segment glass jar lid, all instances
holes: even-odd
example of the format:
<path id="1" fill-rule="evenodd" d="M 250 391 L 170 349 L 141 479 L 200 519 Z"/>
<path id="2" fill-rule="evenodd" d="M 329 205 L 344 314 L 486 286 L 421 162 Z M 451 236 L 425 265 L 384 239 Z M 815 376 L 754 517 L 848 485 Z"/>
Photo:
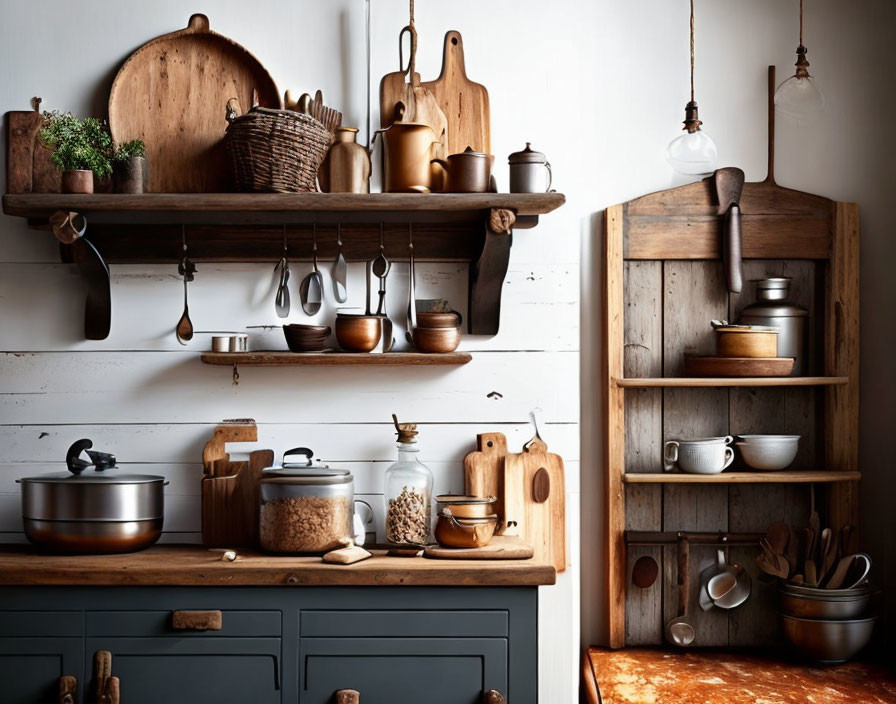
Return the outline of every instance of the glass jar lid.
<path id="1" fill-rule="evenodd" d="M 523 164 L 530 163 L 543 164 L 546 162 L 546 158 L 544 154 L 531 149 L 531 143 L 527 142 L 524 150 L 510 154 L 508 160 L 509 164 Z"/>

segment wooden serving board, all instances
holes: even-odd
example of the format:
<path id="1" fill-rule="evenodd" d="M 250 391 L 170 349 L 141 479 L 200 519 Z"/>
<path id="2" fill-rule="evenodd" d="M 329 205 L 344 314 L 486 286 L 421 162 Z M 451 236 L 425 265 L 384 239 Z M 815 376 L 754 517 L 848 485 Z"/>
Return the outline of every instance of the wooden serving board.
<path id="1" fill-rule="evenodd" d="M 535 557 L 540 561 L 552 564 L 558 573 L 566 570 L 565 509 L 565 487 L 563 462 L 561 457 L 548 451 L 547 445 L 537 437 L 526 445 L 522 453 L 511 453 L 505 457 L 505 508 L 507 521 L 516 521 L 518 533 L 524 542 L 533 545 Z"/>
<path id="2" fill-rule="evenodd" d="M 794 357 L 762 358 L 709 356 L 697 356 L 685 355 L 684 362 L 684 376 L 703 377 L 785 377 L 791 374 L 794 364 Z"/>
<path id="3" fill-rule="evenodd" d="M 282 100 L 273 79 L 257 59 L 245 49 L 228 38 L 210 30 L 208 18 L 200 13 L 191 17 L 187 28 L 155 39 L 142 46 L 127 59 L 115 77 L 109 97 L 109 127 L 116 144 L 139 138 L 146 143 L 149 193 L 223 192 L 232 190 L 232 178 L 222 141 L 227 125 L 225 117 L 227 100 L 237 97 L 243 113 L 253 106 L 255 93 L 260 106 L 280 109 Z"/>
<path id="4" fill-rule="evenodd" d="M 58 193 L 61 189 L 61 174 L 50 159 L 51 150 L 41 145 L 38 136 L 43 120 L 41 113 L 36 110 L 30 111 L 11 111 L 7 113 L 8 131 L 7 164 L 7 193 Z"/>
<path id="5" fill-rule="evenodd" d="M 464 493 L 469 496 L 486 497 L 496 497 L 494 511 L 501 520 L 498 527 L 498 534 L 516 535 L 515 531 L 507 531 L 504 521 L 504 460 L 507 453 L 507 441 L 503 433 L 485 433 L 477 435 L 477 450 L 468 454 L 464 460 Z"/>
<path id="6" fill-rule="evenodd" d="M 496 535 L 487 546 L 480 548 L 451 548 L 435 545 L 424 548 L 423 557 L 443 559 L 529 559 L 535 555 L 533 547 L 514 537 Z"/>

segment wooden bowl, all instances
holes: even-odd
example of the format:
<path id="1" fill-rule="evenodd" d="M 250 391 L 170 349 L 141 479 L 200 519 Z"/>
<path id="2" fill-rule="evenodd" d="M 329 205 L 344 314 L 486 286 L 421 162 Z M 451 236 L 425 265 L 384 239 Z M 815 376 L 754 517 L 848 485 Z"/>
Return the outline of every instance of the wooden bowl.
<path id="1" fill-rule="evenodd" d="M 417 322 L 419 327 L 428 328 L 455 328 L 459 326 L 461 322 L 461 315 L 453 310 L 448 312 L 417 312 Z"/>
<path id="2" fill-rule="evenodd" d="M 327 337 L 330 335 L 331 329 L 327 326 L 317 326 L 293 324 L 283 326 L 284 334 L 288 348 L 293 352 L 300 352 L 319 351 L 324 349 Z"/>
<path id="3" fill-rule="evenodd" d="M 716 329 L 717 339 L 717 351 L 719 356 L 729 357 L 771 358 L 777 357 L 778 331 L 758 330 L 736 327 L 721 327 Z"/>
<path id="4" fill-rule="evenodd" d="M 745 357 L 701 356 L 684 355 L 684 376 L 691 377 L 780 377 L 789 376 L 793 369 L 795 358 L 791 357 L 757 358 Z"/>
<path id="5" fill-rule="evenodd" d="M 382 319 L 377 316 L 337 316 L 335 326 L 336 337 L 340 347 L 349 352 L 369 352 L 375 348 L 380 340 L 382 325 Z"/>
<path id="6" fill-rule="evenodd" d="M 413 335 L 414 344 L 418 351 L 426 353 L 449 353 L 456 350 L 460 342 L 460 331 L 455 327 L 430 328 L 417 326 L 419 327 L 414 328 Z"/>

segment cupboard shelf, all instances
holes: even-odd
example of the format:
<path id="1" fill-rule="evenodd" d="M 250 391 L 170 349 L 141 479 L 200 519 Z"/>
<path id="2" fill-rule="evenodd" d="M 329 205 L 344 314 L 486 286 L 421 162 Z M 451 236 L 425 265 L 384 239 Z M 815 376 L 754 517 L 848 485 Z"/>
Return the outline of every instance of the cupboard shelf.
<path id="1" fill-rule="evenodd" d="M 627 473 L 622 477 L 625 484 L 752 484 L 775 483 L 779 484 L 853 482 L 862 479 L 859 471 L 813 470 L 791 470 L 789 471 L 764 471 L 756 472 L 740 471 L 724 472 L 714 475 L 707 475 L 680 473 Z"/>
<path id="2" fill-rule="evenodd" d="M 278 351 L 259 351 L 255 352 L 202 353 L 200 359 L 205 364 L 221 366 L 391 366 L 446 366 L 468 364 L 472 359 L 472 354 L 460 352 L 433 354 L 421 353 L 345 353 L 339 352 L 297 353 Z"/>
<path id="3" fill-rule="evenodd" d="M 849 378 L 844 376 L 816 377 L 806 377 L 679 377 L 657 378 L 614 378 L 613 383 L 617 386 L 623 388 L 667 388 L 690 387 L 698 388 L 705 387 L 783 387 L 806 386 L 825 386 L 844 385 L 849 382 Z"/>

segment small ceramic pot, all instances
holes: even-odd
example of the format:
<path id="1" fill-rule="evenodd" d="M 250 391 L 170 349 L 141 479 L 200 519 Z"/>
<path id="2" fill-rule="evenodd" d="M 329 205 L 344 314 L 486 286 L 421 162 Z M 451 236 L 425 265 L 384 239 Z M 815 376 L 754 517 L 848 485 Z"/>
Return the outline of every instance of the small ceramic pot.
<path id="1" fill-rule="evenodd" d="M 345 316 L 337 315 L 335 326 L 336 337 L 340 347 L 349 352 L 369 352 L 376 348 L 382 333 L 382 318 L 378 316 L 359 315 L 355 316 Z"/>
<path id="2" fill-rule="evenodd" d="M 449 353 L 455 351 L 459 345 L 460 341 L 460 332 L 456 327 L 446 328 L 428 328 L 419 326 L 414 328 L 413 335 L 414 344 L 418 351 L 426 353 Z"/>
<path id="3" fill-rule="evenodd" d="M 455 311 L 441 312 L 433 312 L 417 312 L 417 322 L 419 327 L 428 328 L 456 328 L 461 324 L 462 320 L 461 314 Z"/>
<path id="4" fill-rule="evenodd" d="M 446 547 L 465 548 L 476 548 L 483 547 L 489 544 L 494 534 L 498 520 L 498 516 L 493 514 L 482 518 L 457 518 L 451 514 L 449 509 L 444 509 L 438 516 L 435 532 L 435 537 L 439 544 Z"/>
<path id="5" fill-rule="evenodd" d="M 144 186 L 146 178 L 146 161 L 145 157 L 133 156 L 121 161 L 115 161 L 113 168 L 114 189 L 116 193 L 125 194 L 142 194 L 144 191 Z"/>
<path id="6" fill-rule="evenodd" d="M 90 170 L 69 170 L 62 172 L 61 183 L 61 189 L 63 193 L 76 194 L 92 194 L 94 191 L 94 173 Z"/>
<path id="7" fill-rule="evenodd" d="M 729 445 L 734 439 L 731 436 L 690 440 L 671 440 L 664 443 L 664 471 L 673 471 L 676 465 L 684 472 L 698 474 L 718 474 L 731 465 L 734 458 L 734 450 Z"/>
<path id="8" fill-rule="evenodd" d="M 511 193 L 541 193 L 550 191 L 552 180 L 551 166 L 544 154 L 531 149 L 531 144 L 527 142 L 524 150 L 511 154 L 508 159 L 510 176 L 509 181 L 509 189 Z"/>
<path id="9" fill-rule="evenodd" d="M 754 469 L 771 471 L 784 469 L 790 465 L 796 457 L 798 450 L 800 436 L 754 435 L 740 436 L 741 441 L 736 443 L 746 464 Z"/>
<path id="10" fill-rule="evenodd" d="M 431 163 L 440 165 L 445 172 L 443 192 L 464 193 L 484 193 L 488 191 L 489 187 L 493 155 L 477 152 L 468 146 L 464 152 L 450 155 L 447 160 L 433 159 Z"/>

